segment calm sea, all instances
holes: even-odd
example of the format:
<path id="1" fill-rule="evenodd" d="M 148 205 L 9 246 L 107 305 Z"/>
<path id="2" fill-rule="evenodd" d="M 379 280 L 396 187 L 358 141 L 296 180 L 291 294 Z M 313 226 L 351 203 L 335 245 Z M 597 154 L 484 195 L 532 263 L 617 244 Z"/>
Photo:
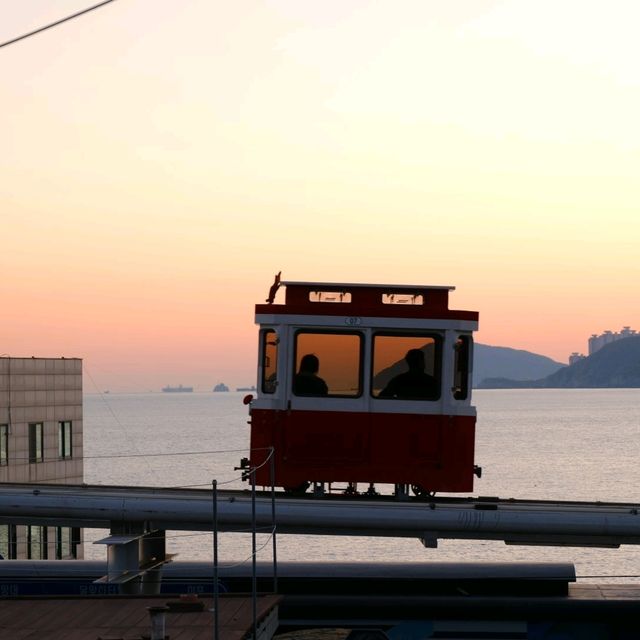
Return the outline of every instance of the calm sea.
<path id="1" fill-rule="evenodd" d="M 476 481 L 475 495 L 522 498 L 640 502 L 640 390 L 619 390 L 476 390 L 472 398 L 478 410 L 476 462 L 483 467 L 483 478 Z M 246 488 L 233 468 L 247 452 L 249 432 L 247 408 L 242 404 L 243 393 L 164 394 L 160 393 L 85 395 L 84 412 L 85 482 L 92 484 L 117 484 L 155 486 L 209 486 L 217 478 L 220 488 Z M 440 541 L 438 549 L 425 549 L 418 540 L 325 536 L 278 536 L 279 560 L 370 561 L 573 561 L 579 577 L 593 577 L 640 576 L 640 550 L 628 545 L 616 550 L 509 546 L 501 542 Z M 167 550 L 183 560 L 212 558 L 212 537 L 210 533 L 169 532 Z M 243 534 L 223 534 L 220 541 L 220 560 L 226 564 L 250 558 L 250 537 Z M 90 544 L 106 532 L 94 530 L 86 532 L 85 558 L 104 559 L 104 546 Z M 270 560 L 271 545 L 265 536 L 258 560 Z"/>

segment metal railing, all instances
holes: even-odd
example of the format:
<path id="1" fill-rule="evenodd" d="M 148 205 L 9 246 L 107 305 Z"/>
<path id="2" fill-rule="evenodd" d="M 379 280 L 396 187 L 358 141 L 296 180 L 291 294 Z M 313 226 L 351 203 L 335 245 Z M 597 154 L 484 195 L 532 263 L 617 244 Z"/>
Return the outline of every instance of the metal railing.
<path id="1" fill-rule="evenodd" d="M 251 559 L 252 563 L 251 582 L 252 618 L 253 640 L 257 640 L 257 555 L 258 551 L 257 546 L 256 490 L 256 471 L 269 463 L 270 470 L 271 500 L 271 526 L 266 530 L 271 536 L 272 545 L 273 593 L 277 593 L 278 587 L 277 560 L 277 534 L 275 487 L 275 461 L 274 448 L 269 448 L 265 460 L 259 465 L 249 466 L 243 470 L 242 478 L 249 480 L 251 488 Z M 213 598 L 214 620 L 214 640 L 219 640 L 219 628 L 220 624 L 219 607 L 220 587 L 219 583 L 218 512 L 218 483 L 215 478 L 212 482 L 213 555 Z"/>

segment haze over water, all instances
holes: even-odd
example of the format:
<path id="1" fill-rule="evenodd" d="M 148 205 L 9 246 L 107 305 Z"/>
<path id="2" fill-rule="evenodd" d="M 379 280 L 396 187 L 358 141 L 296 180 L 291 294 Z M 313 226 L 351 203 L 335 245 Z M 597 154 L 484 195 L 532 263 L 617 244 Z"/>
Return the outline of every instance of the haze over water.
<path id="1" fill-rule="evenodd" d="M 640 389 L 605 390 L 474 390 L 473 401 L 478 410 L 476 463 L 483 467 L 483 477 L 476 481 L 474 495 L 541 499 L 640 502 L 639 436 L 640 426 Z M 94 484 L 118 484 L 156 486 L 209 486 L 216 478 L 221 488 L 246 488 L 233 469 L 247 452 L 249 433 L 247 409 L 242 403 L 242 393 L 149 394 L 85 395 L 84 414 L 85 483 Z M 416 539 L 278 535 L 278 560 L 299 560 L 375 562 L 394 561 L 474 562 L 573 561 L 579 576 L 634 576 L 640 574 L 640 554 L 632 545 L 614 549 L 595 549 L 513 546 L 498 542 L 439 541 L 438 549 L 425 549 Z M 177 560 L 208 559 L 212 558 L 212 534 L 180 532 L 168 533 L 167 551 L 179 554 Z M 219 554 L 222 563 L 242 561 L 251 554 L 250 536 L 242 534 L 222 534 Z M 85 558 L 105 559 L 104 547 L 90 544 L 104 532 L 86 531 Z M 269 561 L 271 545 L 266 536 L 259 536 L 264 548 L 257 559 Z M 618 579 L 623 582 L 635 581 L 631 578 Z"/>

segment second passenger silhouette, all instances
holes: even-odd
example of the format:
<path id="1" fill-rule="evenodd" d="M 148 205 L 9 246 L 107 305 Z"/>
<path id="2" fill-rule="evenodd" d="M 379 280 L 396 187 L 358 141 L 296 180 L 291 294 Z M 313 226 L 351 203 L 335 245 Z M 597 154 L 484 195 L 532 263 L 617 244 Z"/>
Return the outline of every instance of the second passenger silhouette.
<path id="1" fill-rule="evenodd" d="M 405 360 L 409 370 L 393 377 L 379 394 L 380 398 L 414 399 L 436 399 L 438 396 L 438 389 L 435 378 L 425 372 L 425 355 L 423 351 L 419 349 L 411 349 L 406 353 Z"/>

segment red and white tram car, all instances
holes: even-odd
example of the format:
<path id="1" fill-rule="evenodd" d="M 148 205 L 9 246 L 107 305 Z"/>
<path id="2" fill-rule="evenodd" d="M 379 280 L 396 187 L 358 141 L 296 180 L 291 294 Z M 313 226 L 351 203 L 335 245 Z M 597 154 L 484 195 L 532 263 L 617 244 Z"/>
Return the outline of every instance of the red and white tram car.
<path id="1" fill-rule="evenodd" d="M 418 496 L 441 492 L 470 492 L 480 469 L 473 464 L 476 412 L 471 403 L 472 332 L 477 329 L 478 312 L 448 309 L 448 294 L 454 287 L 304 282 L 281 282 L 278 275 L 265 304 L 256 304 L 256 322 L 259 326 L 258 397 L 251 402 L 251 467 L 257 467 L 256 484 L 266 486 L 271 485 L 271 464 L 263 464 L 273 448 L 275 485 L 290 491 L 303 491 L 311 484 L 354 483 L 380 483 L 412 488 Z M 275 302 L 278 287 L 287 289 L 283 304 Z"/>

